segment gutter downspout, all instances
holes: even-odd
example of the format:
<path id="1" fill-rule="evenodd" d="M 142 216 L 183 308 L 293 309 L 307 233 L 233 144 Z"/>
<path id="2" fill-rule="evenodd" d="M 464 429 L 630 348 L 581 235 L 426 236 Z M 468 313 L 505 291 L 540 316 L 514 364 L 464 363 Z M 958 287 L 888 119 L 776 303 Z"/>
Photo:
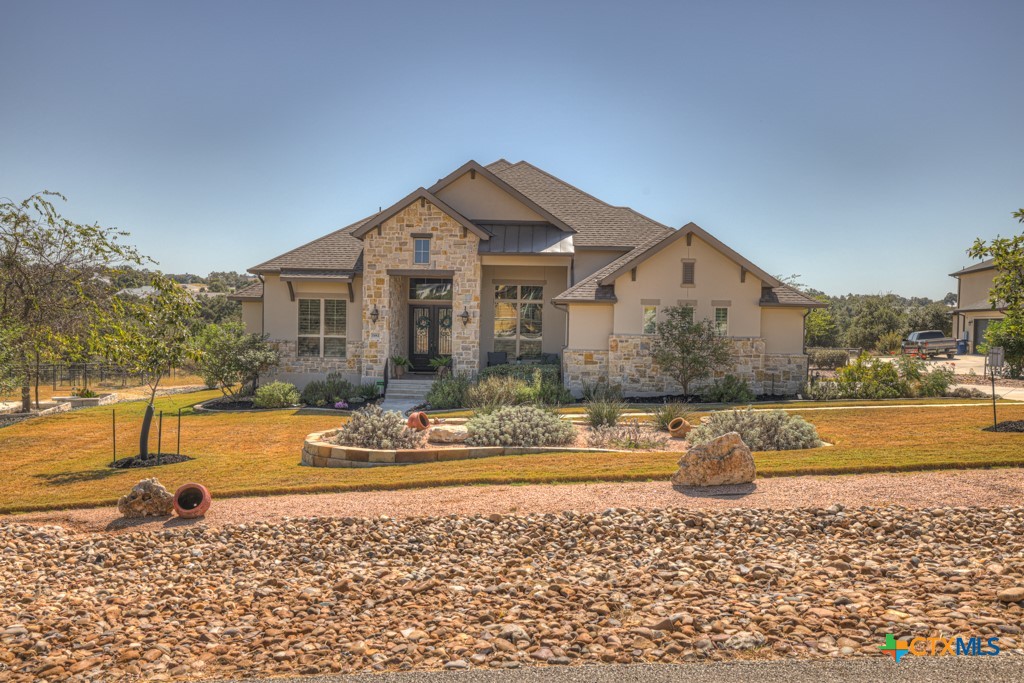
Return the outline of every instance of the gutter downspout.
<path id="1" fill-rule="evenodd" d="M 561 356 L 562 374 L 562 382 L 564 387 L 565 365 L 565 357 L 564 353 L 568 346 L 569 320 L 568 305 L 555 303 L 552 299 L 551 303 L 552 307 L 563 311 L 566 316 L 566 321 L 564 337 Z"/>
<path id="2" fill-rule="evenodd" d="M 808 307 L 802 317 L 802 352 L 805 357 L 807 357 L 806 330 L 806 320 L 812 310 Z M 810 378 L 810 372 L 809 357 L 808 359 L 808 363 L 805 369 L 805 386 L 809 386 Z"/>
<path id="3" fill-rule="evenodd" d="M 260 332 L 261 336 L 265 334 L 265 280 L 262 274 L 257 274 L 257 277 L 261 283 L 262 287 L 261 300 L 261 327 Z"/>

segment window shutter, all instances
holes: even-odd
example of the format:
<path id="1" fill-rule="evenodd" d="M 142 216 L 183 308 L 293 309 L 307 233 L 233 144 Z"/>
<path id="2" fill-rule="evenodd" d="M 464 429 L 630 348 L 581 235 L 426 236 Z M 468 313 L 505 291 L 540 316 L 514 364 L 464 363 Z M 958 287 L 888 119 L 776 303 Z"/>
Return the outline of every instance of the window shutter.
<path id="1" fill-rule="evenodd" d="M 691 285 L 695 284 L 695 262 L 691 261 L 684 261 L 683 263 L 682 284 L 687 285 Z"/>

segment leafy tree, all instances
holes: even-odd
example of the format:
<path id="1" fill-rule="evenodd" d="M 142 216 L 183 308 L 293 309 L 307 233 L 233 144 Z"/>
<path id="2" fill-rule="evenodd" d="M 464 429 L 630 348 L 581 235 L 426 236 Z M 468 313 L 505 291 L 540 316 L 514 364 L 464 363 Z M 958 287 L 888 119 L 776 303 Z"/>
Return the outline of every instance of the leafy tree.
<path id="1" fill-rule="evenodd" d="M 111 276 L 120 265 L 141 263 L 142 259 L 134 248 L 120 243 L 127 233 L 116 229 L 76 223 L 62 216 L 53 205 L 51 198 L 66 199 L 58 193 L 42 191 L 18 203 L 8 200 L 0 201 L 0 318 L 8 321 L 10 351 L 22 384 L 22 410 L 31 410 L 31 386 L 35 383 L 37 405 L 40 363 L 49 361 L 84 359 L 88 337 L 95 328 L 97 313 L 110 299 L 114 291 Z"/>
<path id="2" fill-rule="evenodd" d="M 952 332 L 952 314 L 949 307 L 943 303 L 933 302 L 919 306 L 910 308 L 907 314 L 907 326 L 911 331 L 918 330 L 941 330 L 948 337 Z"/>
<path id="3" fill-rule="evenodd" d="M 218 387 L 227 396 L 235 397 L 239 393 L 254 390 L 259 376 L 280 362 L 279 352 L 267 343 L 264 337 L 247 333 L 242 323 L 227 323 L 223 325 L 211 324 L 202 329 L 196 337 L 194 354 L 196 370 L 208 385 Z"/>
<path id="4" fill-rule="evenodd" d="M 833 313 L 830 308 L 817 308 L 810 311 L 805 320 L 805 340 L 807 346 L 816 347 L 832 347 L 839 346 L 840 342 L 841 331 Z M 826 303 L 830 302 L 828 297 L 817 295 L 816 299 Z"/>
<path id="5" fill-rule="evenodd" d="M 161 379 L 170 368 L 182 365 L 189 357 L 193 347 L 189 321 L 194 316 L 197 305 L 192 295 L 168 278 L 156 274 L 151 281 L 155 293 L 145 297 L 118 297 L 113 300 L 111 309 L 104 319 L 104 329 L 93 338 L 96 350 L 133 375 L 139 375 L 151 391 L 140 437 L 140 457 L 148 457 L 149 432 L 154 410 L 153 406 Z"/>
<path id="6" fill-rule="evenodd" d="M 851 320 L 847 332 L 847 342 L 849 346 L 865 349 L 874 348 L 883 334 L 894 332 L 902 335 L 906 329 L 906 317 L 903 309 L 896 297 L 889 295 L 871 295 L 863 298 Z"/>
<path id="7" fill-rule="evenodd" d="M 690 384 L 711 378 L 715 372 L 726 367 L 731 362 L 733 346 L 730 340 L 717 332 L 714 322 L 708 320 L 692 321 L 692 309 L 680 306 L 665 308 L 665 320 L 658 324 L 654 344 L 654 359 L 659 368 L 681 386 L 684 394 L 690 395 Z"/>
<path id="8" fill-rule="evenodd" d="M 0 397 L 9 393 L 22 384 L 18 365 L 16 360 L 15 343 L 19 336 L 18 331 L 9 321 L 0 320 Z"/>
<path id="9" fill-rule="evenodd" d="M 942 303 L 948 306 L 956 306 L 958 302 L 958 297 L 957 293 L 953 292 L 949 292 L 942 298 Z"/>
<path id="10" fill-rule="evenodd" d="M 240 302 L 228 300 L 226 296 L 199 296 L 198 301 L 198 307 L 195 325 L 199 327 L 211 324 L 222 324 L 234 322 L 241 322 L 241 306 Z"/>
<path id="11" fill-rule="evenodd" d="M 992 258 L 996 271 L 990 295 L 990 302 L 993 308 L 1003 308 L 1004 319 L 990 325 L 986 334 L 986 344 L 1003 347 L 1008 368 L 1012 377 L 1019 378 L 1024 374 L 1024 233 L 1011 237 L 998 237 L 989 243 L 979 238 L 968 251 L 969 256 L 977 259 Z M 1020 223 L 1024 223 L 1024 208 L 1013 213 Z"/>

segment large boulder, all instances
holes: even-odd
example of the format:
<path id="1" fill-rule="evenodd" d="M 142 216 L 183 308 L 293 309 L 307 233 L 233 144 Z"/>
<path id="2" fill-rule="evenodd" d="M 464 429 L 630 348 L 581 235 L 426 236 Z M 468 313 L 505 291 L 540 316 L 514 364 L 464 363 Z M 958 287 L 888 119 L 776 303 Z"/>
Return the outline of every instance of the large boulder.
<path id="1" fill-rule="evenodd" d="M 468 432 L 466 426 L 445 424 L 443 425 L 435 425 L 431 427 L 428 433 L 428 439 L 429 443 L 444 444 L 464 443 L 468 437 Z"/>
<path id="2" fill-rule="evenodd" d="M 753 482 L 756 474 L 754 461 L 750 450 L 737 432 L 730 432 L 700 446 L 695 446 L 686 451 L 679 462 L 679 469 L 671 478 L 672 484 L 678 486 L 712 486 Z"/>
<path id="3" fill-rule="evenodd" d="M 134 518 L 152 516 L 169 516 L 173 508 L 173 495 L 155 478 L 140 480 L 127 495 L 121 497 L 118 502 L 118 511 L 125 517 Z"/>

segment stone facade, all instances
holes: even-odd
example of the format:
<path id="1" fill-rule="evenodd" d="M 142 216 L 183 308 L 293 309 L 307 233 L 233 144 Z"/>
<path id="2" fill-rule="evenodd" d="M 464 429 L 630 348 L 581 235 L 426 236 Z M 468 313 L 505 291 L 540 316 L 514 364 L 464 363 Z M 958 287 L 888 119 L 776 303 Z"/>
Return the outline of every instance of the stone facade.
<path id="1" fill-rule="evenodd" d="M 682 394 L 682 388 L 674 381 L 660 372 L 653 359 L 653 338 L 648 335 L 611 335 L 608 340 L 608 352 L 566 349 L 563 355 L 563 376 L 565 385 L 578 396 L 585 384 L 607 381 L 621 385 L 625 394 L 631 396 Z M 761 338 L 733 338 L 734 350 L 732 367 L 715 375 L 716 380 L 727 374 L 734 374 L 747 381 L 753 391 L 760 395 L 792 395 L 798 392 L 806 379 L 807 359 L 804 354 L 767 354 L 765 340 Z M 690 389 L 699 389 L 711 382 L 705 382 Z"/>
<path id="2" fill-rule="evenodd" d="M 479 362 L 481 266 L 478 254 L 479 238 L 427 200 L 417 200 L 363 237 L 363 354 L 362 375 L 366 381 L 383 377 L 385 363 L 391 355 L 408 355 L 408 276 L 388 274 L 389 270 L 453 271 L 453 297 L 452 354 L 454 371 L 476 374 Z M 414 264 L 412 233 L 432 233 L 430 264 Z M 465 325 L 458 317 L 464 309 L 470 314 L 469 322 Z M 379 316 L 375 324 L 369 317 L 376 305 Z"/>
<path id="3" fill-rule="evenodd" d="M 362 344 L 360 340 L 346 339 L 346 358 L 299 357 L 297 353 L 297 341 L 281 340 L 271 340 L 270 344 L 277 349 L 281 357 L 281 363 L 272 375 L 285 374 L 289 375 L 300 374 L 326 374 L 334 372 L 340 372 L 349 375 L 361 375 L 362 355 Z"/>

